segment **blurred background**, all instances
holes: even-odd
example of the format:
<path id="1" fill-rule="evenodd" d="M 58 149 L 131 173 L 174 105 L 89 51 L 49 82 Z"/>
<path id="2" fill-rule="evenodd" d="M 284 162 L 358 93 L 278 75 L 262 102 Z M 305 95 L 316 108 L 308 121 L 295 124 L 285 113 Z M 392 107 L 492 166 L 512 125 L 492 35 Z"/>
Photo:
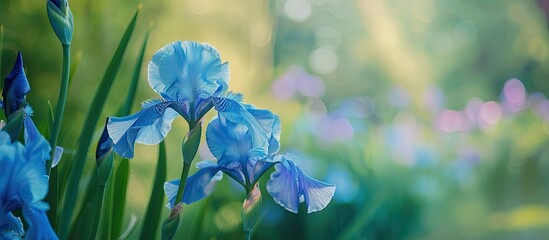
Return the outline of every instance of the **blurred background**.
<path id="1" fill-rule="evenodd" d="M 335 196 L 324 212 L 292 214 L 275 204 L 264 188 L 268 173 L 262 181 L 264 217 L 255 229 L 255 239 L 545 239 L 549 234 L 549 107 L 549 47 L 548 22 L 549 0 L 513 0 L 288 0 L 254 1 L 237 0 L 133 1 L 82 0 L 69 2 L 76 22 L 71 57 L 79 62 L 70 89 L 66 114 L 60 138 L 69 156 L 74 150 L 83 120 L 99 81 L 138 3 L 143 2 L 143 10 L 121 70 L 102 116 L 114 115 L 123 101 L 141 43 L 147 29 L 152 26 L 145 64 L 161 46 L 176 40 L 189 40 L 210 43 L 219 50 L 223 61 L 231 62 L 230 89 L 245 94 L 245 101 L 278 114 L 282 121 L 282 151 L 301 155 L 300 167 L 313 177 L 337 185 Z M 38 120 L 46 117 L 47 101 L 56 102 L 61 68 L 61 48 L 48 22 L 44 1 L 28 0 L 0 0 L 0 24 L 4 25 L 4 42 L 0 65 L 2 79 L 9 72 L 18 50 L 22 52 L 32 89 L 29 99 Z M 226 176 L 209 198 L 184 208 L 182 228 L 178 237 L 194 236 L 203 239 L 243 239 L 240 214 L 245 191 Z M 131 167 L 126 216 L 128 222 L 131 214 L 142 217 L 148 201 L 157 157 L 157 146 L 138 145 Z M 168 153 L 168 179 L 178 179 L 182 166 L 180 144 L 187 130 L 185 121 L 178 118 L 166 140 Z M 144 64 L 134 112 L 138 110 L 140 102 L 157 96 L 148 85 Z M 196 161 L 214 159 L 203 141 Z M 90 151 L 87 178 L 95 165 Z M 137 238 L 138 230 L 129 238 Z"/>

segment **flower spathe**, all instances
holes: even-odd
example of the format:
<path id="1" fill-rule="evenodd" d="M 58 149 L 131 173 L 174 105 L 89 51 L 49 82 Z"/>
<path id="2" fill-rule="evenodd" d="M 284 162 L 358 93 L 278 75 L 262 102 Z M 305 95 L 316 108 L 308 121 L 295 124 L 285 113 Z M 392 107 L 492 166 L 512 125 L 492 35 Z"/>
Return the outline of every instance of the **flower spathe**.
<path id="1" fill-rule="evenodd" d="M 0 233 L 4 236 L 8 236 L 12 235 L 21 236 L 20 220 L 14 217 L 11 212 L 18 209 L 22 209 L 26 220 L 29 225 L 29 229 L 25 237 L 28 239 L 57 239 L 47 219 L 45 212 L 48 208 L 47 204 L 41 201 L 46 195 L 48 190 L 47 177 L 45 174 L 44 156 L 43 152 L 45 148 L 49 149 L 49 146 L 44 138 L 38 138 L 37 142 L 39 147 L 29 145 L 25 146 L 18 142 L 12 143 L 8 134 L 4 131 L 0 131 L 0 165 L 2 165 L 0 179 Z"/>
<path id="2" fill-rule="evenodd" d="M 227 92 L 229 77 L 228 63 L 221 61 L 218 51 L 208 44 L 193 42 L 183 42 L 179 41 L 168 44 L 155 53 L 148 66 L 148 81 L 152 89 L 159 94 L 161 98 L 147 101 L 142 104 L 142 110 L 132 115 L 124 117 L 110 117 L 107 127 L 110 136 L 114 143 L 114 151 L 126 158 L 134 158 L 134 143 L 138 143 L 151 145 L 160 143 L 170 131 L 173 120 L 180 114 L 188 123 L 192 129 L 208 111 L 213 108 L 225 115 L 231 121 L 243 123 L 256 130 L 256 136 L 264 136 L 264 132 L 258 130 L 259 126 L 250 114 L 245 111 L 245 106 L 241 102 L 241 95 Z M 254 137 L 259 143 L 265 143 L 260 141 L 264 138 Z"/>

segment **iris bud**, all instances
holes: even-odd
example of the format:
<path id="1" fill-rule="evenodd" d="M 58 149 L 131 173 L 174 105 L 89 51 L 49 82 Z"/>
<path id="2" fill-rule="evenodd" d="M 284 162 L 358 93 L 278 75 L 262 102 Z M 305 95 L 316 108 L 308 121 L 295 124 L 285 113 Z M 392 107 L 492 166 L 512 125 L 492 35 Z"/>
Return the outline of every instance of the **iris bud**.
<path id="1" fill-rule="evenodd" d="M 178 229 L 180 220 L 180 215 L 182 208 L 182 203 L 179 203 L 172 208 L 170 215 L 164 222 L 162 228 L 162 240 L 171 240 L 175 235 Z"/>
<path id="2" fill-rule="evenodd" d="M 250 233 L 256 223 L 259 219 L 261 214 L 262 202 L 261 192 L 259 188 L 258 183 L 256 183 L 253 188 L 248 194 L 247 198 L 244 200 L 242 208 L 242 219 L 243 227 L 245 232 Z"/>
<path id="3" fill-rule="evenodd" d="M 47 0 L 47 12 L 50 23 L 54 31 L 59 39 L 63 45 L 70 45 L 72 39 L 74 27 L 73 16 L 68 4 L 67 0 Z"/>
<path id="4" fill-rule="evenodd" d="M 108 132 L 106 125 L 98 143 L 96 150 L 96 157 L 99 185 L 105 185 L 108 179 L 112 172 L 113 166 L 113 159 L 114 157 L 112 153 L 113 147 L 113 140 L 109 137 Z M 108 117 L 107 120 L 108 123 Z"/>

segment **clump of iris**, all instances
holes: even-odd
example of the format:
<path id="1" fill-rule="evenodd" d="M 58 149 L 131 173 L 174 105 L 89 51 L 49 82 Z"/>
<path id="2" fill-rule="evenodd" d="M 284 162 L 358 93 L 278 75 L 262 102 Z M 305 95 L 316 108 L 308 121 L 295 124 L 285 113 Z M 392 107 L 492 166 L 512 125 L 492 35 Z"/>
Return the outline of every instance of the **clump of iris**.
<path id="1" fill-rule="evenodd" d="M 49 208 L 47 204 L 42 201 L 48 192 L 48 183 L 45 164 L 50 157 L 51 148 L 45 138 L 40 134 L 31 118 L 33 110 L 26 104 L 26 96 L 30 91 L 30 86 L 23 69 L 23 61 L 21 53 L 18 53 L 16 61 L 12 70 L 5 79 L 2 91 L 2 107 L 7 120 L 7 124 L 0 129 L 0 163 L 2 167 L 0 181 L 0 239 L 18 239 L 24 237 L 28 239 L 57 239 L 45 213 Z M 21 210 L 29 228 L 25 234 L 21 220 L 12 213 L 16 210 Z M 22 126 L 23 128 L 25 145 L 17 142 Z"/>

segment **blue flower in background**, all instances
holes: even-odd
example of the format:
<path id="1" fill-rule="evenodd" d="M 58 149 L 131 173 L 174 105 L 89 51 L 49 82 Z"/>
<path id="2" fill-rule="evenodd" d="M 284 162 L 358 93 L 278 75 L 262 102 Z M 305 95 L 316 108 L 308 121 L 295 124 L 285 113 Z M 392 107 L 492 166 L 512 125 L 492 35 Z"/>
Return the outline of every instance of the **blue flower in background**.
<path id="1" fill-rule="evenodd" d="M 30 91 L 30 85 L 24 71 L 23 64 L 22 54 L 19 52 L 15 63 L 11 71 L 5 79 L 3 88 L 2 90 L 3 104 L 0 104 L 4 111 L 6 117 L 9 121 L 11 115 L 20 110 L 24 111 L 23 123 L 24 129 L 24 136 L 25 144 L 29 147 L 34 149 L 32 151 L 40 155 L 35 157 L 42 158 L 44 162 L 50 158 L 49 154 L 51 150 L 48 143 L 38 131 L 34 123 L 31 118 L 33 111 L 31 107 L 26 104 L 26 96 Z M 55 150 L 55 155 L 52 166 L 56 166 L 60 159 L 64 148 L 58 146 Z"/>
<path id="2" fill-rule="evenodd" d="M 268 184 L 268 190 L 278 204 L 291 211 L 296 213 L 299 202 L 305 202 L 308 208 L 308 212 L 313 212 L 321 210 L 329 203 L 335 191 L 335 186 L 326 184 L 311 178 L 304 174 L 294 163 L 295 158 L 288 155 L 275 156 L 280 147 L 279 141 L 281 131 L 279 117 L 267 110 L 258 109 L 250 105 L 244 105 L 247 111 L 251 114 L 267 135 L 267 145 L 258 144 L 253 141 L 254 132 L 244 124 L 232 122 L 221 113 L 207 126 L 206 139 L 211 152 L 218 159 L 217 163 L 207 161 L 197 162 L 198 171 L 187 180 L 187 184 L 183 196 L 183 202 L 189 204 L 202 199 L 212 193 L 215 182 L 221 179 L 221 173 L 225 173 L 245 188 L 250 193 L 255 184 L 264 173 L 272 167 L 276 165 L 276 170 Z M 169 200 L 169 207 L 174 207 L 179 180 L 175 180 L 165 183 L 164 188 Z"/>
<path id="3" fill-rule="evenodd" d="M 30 91 L 31 89 L 23 68 L 23 63 L 22 54 L 19 52 L 15 63 L 11 71 L 5 79 L 3 88 L 2 93 L 4 104 L 3 104 L 5 116 L 8 117 L 13 113 L 18 110 L 22 107 L 26 100 L 26 96 Z"/>
<path id="4" fill-rule="evenodd" d="M 108 128 L 109 135 L 113 139 L 115 152 L 126 158 L 132 158 L 134 154 L 134 146 L 135 142 L 143 144 L 159 144 L 171 129 L 171 122 L 180 114 L 188 123 L 192 129 L 211 108 L 223 113 L 229 121 L 240 122 L 256 130 L 257 136 L 265 134 L 250 114 L 245 111 L 240 95 L 227 93 L 229 77 L 228 63 L 222 63 L 218 51 L 210 45 L 193 42 L 185 42 L 177 41 L 169 44 L 160 49 L 153 57 L 148 66 L 148 73 L 149 83 L 153 90 L 159 94 L 161 98 L 147 101 L 142 104 L 142 110 L 132 115 L 124 117 L 110 117 Z M 257 137 L 256 140 L 262 144 L 266 142 L 260 142 L 261 138 Z"/>
<path id="5" fill-rule="evenodd" d="M 48 208 L 47 204 L 41 200 L 46 196 L 48 189 L 47 177 L 45 174 L 45 157 L 49 156 L 49 146 L 44 138 L 34 138 L 31 142 L 37 145 L 30 145 L 24 146 L 18 142 L 12 143 L 9 135 L 5 131 L 0 131 L 0 164 L 2 167 L 0 171 L 0 237 L 21 237 L 24 232 L 22 226 L 20 219 L 13 215 L 12 211 L 22 209 L 29 228 L 26 234 L 26 239 L 57 239 L 55 234 L 49 223 L 45 212 Z"/>

